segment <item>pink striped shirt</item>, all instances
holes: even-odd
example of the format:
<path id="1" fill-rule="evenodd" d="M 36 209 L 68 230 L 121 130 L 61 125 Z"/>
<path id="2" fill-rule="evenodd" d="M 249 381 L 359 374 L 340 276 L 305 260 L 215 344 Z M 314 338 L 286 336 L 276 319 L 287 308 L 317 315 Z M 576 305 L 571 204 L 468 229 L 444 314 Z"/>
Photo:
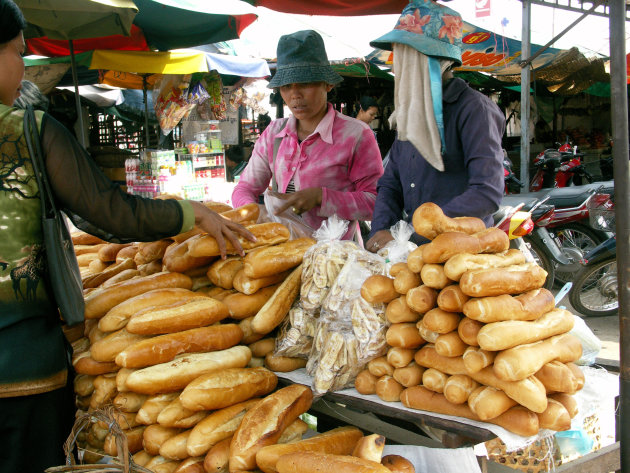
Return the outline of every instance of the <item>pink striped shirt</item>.
<path id="1" fill-rule="evenodd" d="M 234 207 L 258 201 L 258 197 L 271 185 L 274 138 L 282 138 L 278 150 L 275 164 L 276 178 L 279 192 L 285 192 L 290 180 L 294 181 L 296 191 L 312 187 L 322 187 L 322 204 L 303 214 L 304 221 L 316 230 L 326 218 L 334 214 L 343 219 L 352 221 L 371 220 L 376 197 L 376 183 L 383 173 L 382 161 L 377 143 L 372 130 L 363 122 L 336 112 L 330 103 L 327 112 L 313 133 L 300 143 L 297 136 L 295 117 L 275 120 L 270 124 L 257 141 L 248 164 L 241 176 L 232 196 Z M 352 238 L 356 224 L 352 225 L 344 238 Z M 281 130 L 285 121 L 287 125 Z"/>

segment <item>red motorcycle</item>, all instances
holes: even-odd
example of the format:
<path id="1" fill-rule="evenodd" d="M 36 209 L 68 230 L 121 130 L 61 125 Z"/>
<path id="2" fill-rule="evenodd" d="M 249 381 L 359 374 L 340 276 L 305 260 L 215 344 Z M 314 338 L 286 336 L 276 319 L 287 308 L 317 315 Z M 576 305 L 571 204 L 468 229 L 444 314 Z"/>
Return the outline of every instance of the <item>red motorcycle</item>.
<path id="1" fill-rule="evenodd" d="M 594 180 L 593 176 L 587 171 L 582 163 L 582 158 L 585 154 L 577 152 L 577 146 L 573 147 L 568 141 L 561 145 L 557 143 L 559 149 L 547 149 L 538 154 L 533 163 L 536 171 L 530 183 L 530 192 L 534 192 L 546 188 L 557 188 L 583 184 L 585 180 L 592 184 Z"/>

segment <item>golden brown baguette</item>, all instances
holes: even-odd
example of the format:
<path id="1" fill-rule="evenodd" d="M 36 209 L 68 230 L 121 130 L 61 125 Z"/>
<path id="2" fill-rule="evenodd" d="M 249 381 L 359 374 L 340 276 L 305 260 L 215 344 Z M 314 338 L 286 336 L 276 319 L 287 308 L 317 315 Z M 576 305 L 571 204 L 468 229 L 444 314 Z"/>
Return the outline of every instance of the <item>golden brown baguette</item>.
<path id="1" fill-rule="evenodd" d="M 288 372 L 293 371 L 300 368 L 305 368 L 307 360 L 303 358 L 293 357 L 277 356 L 272 353 L 268 353 L 265 357 L 264 365 L 269 369 L 276 372 Z"/>
<path id="2" fill-rule="evenodd" d="M 434 345 L 437 353 L 440 355 L 450 357 L 458 357 L 463 355 L 468 346 L 459 335 L 457 331 L 453 331 L 448 333 L 439 335 Z"/>
<path id="3" fill-rule="evenodd" d="M 484 323 L 488 323 L 511 320 L 533 320 L 537 319 L 545 313 L 554 309 L 555 303 L 553 294 L 547 289 L 542 288 L 533 290 L 517 296 L 511 296 L 506 294 L 493 297 L 488 297 L 471 299 L 464 304 L 463 311 L 466 316 Z"/>
<path id="4" fill-rule="evenodd" d="M 563 431 L 571 429 L 571 418 L 568 411 L 562 403 L 554 399 L 550 398 L 548 401 L 547 409 L 542 413 L 538 413 L 540 428 L 558 431 Z"/>
<path id="5" fill-rule="evenodd" d="M 197 268 L 204 267 L 216 260 L 216 256 L 198 256 L 198 257 L 191 255 L 188 246 L 189 242 L 197 240 L 203 236 L 200 234 L 179 243 L 174 243 L 166 249 L 163 259 L 164 266 L 168 271 L 184 273 L 185 272 Z"/>
<path id="6" fill-rule="evenodd" d="M 422 266 L 424 265 L 424 261 L 422 255 L 423 249 L 426 245 L 424 244 L 419 246 L 410 252 L 407 259 L 407 265 L 410 270 L 417 274 L 421 273 Z"/>
<path id="7" fill-rule="evenodd" d="M 316 240 L 309 238 L 300 238 L 276 245 L 258 249 L 249 253 L 245 256 L 243 266 L 244 274 L 250 278 L 260 278 L 274 275 L 291 269 L 301 264 L 306 250 L 315 244 Z"/>
<path id="8" fill-rule="evenodd" d="M 368 302 L 372 304 L 379 303 L 388 303 L 399 296 L 399 295 L 394 286 L 394 281 L 393 279 L 383 275 L 372 275 L 367 278 L 361 287 L 361 296 Z"/>
<path id="9" fill-rule="evenodd" d="M 183 405 L 192 410 L 217 410 L 247 400 L 253 397 L 264 395 L 273 390 L 277 384 L 277 378 L 274 373 L 263 367 L 256 368 L 239 368 L 225 369 L 218 372 L 209 373 L 198 377 L 188 384 L 180 396 Z"/>
<path id="10" fill-rule="evenodd" d="M 378 434 L 370 434 L 359 439 L 352 453 L 352 456 L 380 463 L 382 458 L 382 453 L 385 446 L 385 437 Z"/>
<path id="11" fill-rule="evenodd" d="M 393 373 L 392 377 L 397 381 L 403 386 L 408 387 L 417 385 L 421 383 L 422 378 L 425 368 L 420 366 L 414 361 L 407 366 L 403 368 L 396 368 Z"/>
<path id="12" fill-rule="evenodd" d="M 233 281 L 236 274 L 243 268 L 243 260 L 239 255 L 234 257 L 229 257 L 225 259 L 220 259 L 211 264 L 207 272 L 207 276 L 214 285 L 227 289 L 233 289 Z"/>
<path id="13" fill-rule="evenodd" d="M 189 430 L 185 430 L 166 440 L 160 447 L 159 454 L 163 457 L 172 460 L 182 460 L 188 458 L 189 456 L 186 449 L 187 441 L 191 431 Z"/>
<path id="14" fill-rule="evenodd" d="M 280 457 L 276 464 L 278 473 L 319 473 L 323 472 L 348 473 L 392 473 L 387 468 L 379 463 L 348 455 L 338 455 L 315 452 L 295 452 Z"/>
<path id="15" fill-rule="evenodd" d="M 230 444 L 233 437 L 229 437 L 214 445 L 207 453 L 204 459 L 204 469 L 206 473 L 228 473 L 229 456 Z"/>
<path id="16" fill-rule="evenodd" d="M 419 314 L 423 314 L 435 307 L 438 294 L 436 290 L 424 285 L 408 290 L 406 297 L 408 307 Z"/>
<path id="17" fill-rule="evenodd" d="M 501 268 L 496 268 L 468 271 L 460 278 L 460 288 L 467 295 L 473 297 L 480 297 L 497 296 L 505 294 L 518 294 L 540 288 L 544 285 L 547 276 L 547 272 L 535 263 L 526 263 L 519 265 L 514 265 Z"/>
<path id="18" fill-rule="evenodd" d="M 240 293 L 235 293 L 229 294 L 222 299 L 222 302 L 228 307 L 229 315 L 232 318 L 240 320 L 255 316 L 258 312 L 273 295 L 280 285 L 280 284 L 265 287 L 253 294 L 247 295 Z"/>
<path id="19" fill-rule="evenodd" d="M 158 414 L 157 421 L 161 426 L 188 429 L 193 427 L 208 415 L 208 411 L 193 411 L 183 407 L 179 398 L 175 398 Z"/>
<path id="20" fill-rule="evenodd" d="M 390 276 L 394 277 L 394 287 L 397 293 L 404 295 L 413 288 L 421 285 L 422 281 L 421 277 L 410 269 L 406 263 L 395 263 L 390 270 Z"/>
<path id="21" fill-rule="evenodd" d="M 302 264 L 294 269 L 278 288 L 273 295 L 258 312 L 254 317 L 251 323 L 252 329 L 259 334 L 267 334 L 280 324 L 288 312 L 295 299 L 299 294 L 301 282 Z"/>
<path id="22" fill-rule="evenodd" d="M 470 235 L 459 232 L 446 232 L 439 235 L 423 248 L 422 256 L 425 264 L 430 263 L 444 263 L 457 254 L 462 253 L 469 253 L 473 254 L 486 253 L 498 253 L 509 249 L 509 239 L 506 233 L 497 228 L 492 227 Z"/>
<path id="23" fill-rule="evenodd" d="M 242 269 L 235 275 L 233 282 L 234 288 L 242 294 L 251 295 L 263 288 L 280 283 L 289 275 L 290 271 L 282 272 L 259 278 L 251 278 L 246 275 Z"/>
<path id="24" fill-rule="evenodd" d="M 142 276 L 139 270 L 135 269 L 128 269 L 124 270 L 108 279 L 99 286 L 103 288 L 109 287 L 120 282 L 128 280 L 138 276 Z"/>
<path id="25" fill-rule="evenodd" d="M 113 307 L 130 298 L 147 292 L 156 289 L 174 287 L 178 287 L 188 289 L 192 288 L 192 280 L 187 276 L 177 273 L 169 273 L 163 272 L 154 274 L 149 276 L 131 279 L 103 289 L 97 289 L 89 293 L 85 298 L 85 315 L 86 319 L 96 319 L 102 317 Z"/>
<path id="26" fill-rule="evenodd" d="M 203 465 L 204 461 L 204 457 L 191 457 L 182 461 L 174 472 L 175 473 L 205 473 L 204 467 Z"/>
<path id="27" fill-rule="evenodd" d="M 221 216 L 236 223 L 241 223 L 251 221 L 257 221 L 259 216 L 260 210 L 258 204 L 254 203 L 249 203 L 235 209 L 225 209 L 217 212 L 221 213 Z"/>
<path id="28" fill-rule="evenodd" d="M 378 377 L 369 372 L 369 370 L 365 369 L 359 373 L 355 379 L 355 389 L 361 394 L 376 394 L 376 383 L 380 377 Z"/>
<path id="29" fill-rule="evenodd" d="M 467 345 L 476 347 L 480 345 L 479 344 L 477 338 L 479 332 L 484 325 L 484 324 L 468 317 L 463 317 L 458 326 L 457 331 L 460 337 Z"/>
<path id="30" fill-rule="evenodd" d="M 108 243 L 99 249 L 98 253 L 98 257 L 101 261 L 106 262 L 115 262 L 117 253 L 124 248 L 132 245 L 132 243 L 119 244 L 115 243 Z"/>
<path id="31" fill-rule="evenodd" d="M 166 248 L 172 244 L 172 240 L 168 239 L 164 239 L 151 242 L 139 243 L 137 251 L 133 258 L 137 266 L 138 265 L 146 264 L 156 260 L 161 260 L 165 254 Z"/>
<path id="32" fill-rule="evenodd" d="M 143 449 L 142 443 L 143 439 L 143 434 L 146 426 L 142 425 L 127 430 L 123 430 L 122 432 L 126 439 L 127 446 L 129 453 L 133 454 Z M 116 435 L 109 433 L 105 440 L 103 449 L 108 455 L 117 456 L 118 452 L 116 441 Z"/>
<path id="33" fill-rule="evenodd" d="M 290 233 L 287 227 L 278 223 L 262 223 L 249 226 L 247 228 L 256 238 L 255 242 L 251 241 L 239 236 L 239 241 L 244 250 L 249 250 L 263 246 L 282 243 L 289 240 Z M 220 255 L 220 251 L 216 239 L 209 235 L 200 235 L 187 240 L 189 254 L 193 257 L 215 257 Z M 226 247 L 228 254 L 236 254 L 236 251 L 231 242 L 226 241 Z"/>
<path id="34" fill-rule="evenodd" d="M 420 314 L 411 309 L 407 303 L 405 295 L 403 295 L 393 300 L 387 304 L 385 315 L 387 319 L 390 323 L 417 322 L 420 318 Z"/>
<path id="35" fill-rule="evenodd" d="M 103 362 L 110 362 L 115 361 L 116 356 L 127 347 L 135 343 L 144 340 L 148 336 L 130 333 L 125 329 L 123 328 L 104 337 L 93 344 L 90 349 L 92 358 L 96 361 Z"/>
<path id="36" fill-rule="evenodd" d="M 404 387 L 397 381 L 391 376 L 386 375 L 378 379 L 375 386 L 375 391 L 378 397 L 382 400 L 388 402 L 398 402 L 400 399 L 400 394 Z"/>
<path id="37" fill-rule="evenodd" d="M 448 378 L 444 386 L 443 392 L 447 400 L 455 404 L 461 404 L 467 402 L 470 394 L 480 385 L 469 376 L 459 374 L 461 375 L 453 375 Z"/>
<path id="38" fill-rule="evenodd" d="M 443 393 L 444 387 L 449 377 L 448 375 L 434 368 L 429 368 L 424 371 L 422 378 L 422 384 L 425 388 L 438 393 Z"/>
<path id="39" fill-rule="evenodd" d="M 444 271 L 447 277 L 454 281 L 459 281 L 461 277 L 465 272 L 475 270 L 504 267 L 514 265 L 522 264 L 527 261 L 524 255 L 520 250 L 510 249 L 504 252 L 495 254 L 476 254 L 464 253 L 456 254 L 444 264 Z"/>
<path id="40" fill-rule="evenodd" d="M 386 336 L 386 341 L 389 346 L 411 349 L 417 348 L 426 343 L 426 342 L 420 335 L 419 331 L 414 323 L 399 323 L 397 324 L 393 324 L 387 329 Z"/>
<path id="41" fill-rule="evenodd" d="M 141 368 L 170 361 L 176 356 L 184 353 L 207 352 L 227 349 L 235 345 L 241 340 L 243 333 L 239 326 L 235 324 L 224 324 L 198 328 L 149 338 L 130 345 L 119 353 L 115 360 L 118 365 L 127 368 Z"/>
<path id="42" fill-rule="evenodd" d="M 383 457 L 381 463 L 389 469 L 393 473 L 416 473 L 415 469 L 412 463 L 407 459 L 399 455 L 390 454 Z"/>
<path id="43" fill-rule="evenodd" d="M 114 362 L 97 362 L 92 358 L 89 350 L 74 356 L 73 355 L 72 362 L 74 369 L 77 374 L 94 375 L 100 375 L 102 374 L 116 372 L 119 368 Z"/>
<path id="44" fill-rule="evenodd" d="M 582 371 L 577 366 L 572 363 L 563 363 L 559 361 L 552 361 L 543 365 L 543 367 L 535 373 L 535 377 L 541 381 L 548 393 L 565 393 L 574 394 L 583 387 L 585 379 Z"/>
<path id="45" fill-rule="evenodd" d="M 456 330 L 461 318 L 460 314 L 451 312 L 444 311 L 438 308 L 434 308 L 426 312 L 422 320 L 424 327 L 433 332 L 441 334 L 445 334 Z"/>
<path id="46" fill-rule="evenodd" d="M 83 288 L 96 288 L 111 278 L 124 271 L 137 268 L 132 258 L 127 258 L 118 263 L 116 263 L 111 265 L 101 272 L 89 276 L 83 279 Z"/>
<path id="47" fill-rule="evenodd" d="M 470 298 L 464 294 L 458 284 L 451 284 L 440 291 L 437 298 L 437 304 L 440 309 L 450 312 L 462 312 L 464 305 Z"/>
<path id="48" fill-rule="evenodd" d="M 283 388 L 267 396 L 258 404 L 247 412 L 233 438 L 230 447 L 230 453 L 229 466 L 230 470 L 250 470 L 256 468 L 256 454 L 262 448 L 275 443 L 289 424 L 293 422 L 297 417 L 308 410 L 311 406 L 313 395 L 310 388 L 302 385 L 295 384 Z"/>
<path id="49" fill-rule="evenodd" d="M 133 391 L 145 394 L 156 394 L 176 391 L 184 388 L 194 379 L 204 374 L 229 368 L 246 366 L 251 356 L 251 352 L 248 347 L 239 345 L 228 349 L 207 353 L 187 354 L 177 356 L 173 361 L 137 370 L 127 378 L 127 386 Z"/>
<path id="50" fill-rule="evenodd" d="M 91 245 L 106 244 L 106 242 L 100 238 L 85 232 L 81 231 L 71 232 L 71 238 L 73 245 Z"/>
<path id="51" fill-rule="evenodd" d="M 445 232 L 455 231 L 470 234 L 476 233 L 485 229 L 485 224 L 481 219 L 474 217 L 458 217 L 452 218 L 445 215 L 442 210 L 437 204 L 430 202 L 426 202 L 419 206 L 414 212 L 412 219 L 412 224 L 416 233 L 432 241 L 438 235 Z"/>
<path id="52" fill-rule="evenodd" d="M 421 273 L 422 284 L 437 290 L 441 290 L 454 282 L 445 275 L 443 265 L 439 264 L 425 263 L 422 268 Z"/>
<path id="53" fill-rule="evenodd" d="M 495 418 L 517 404 L 517 402 L 509 397 L 502 391 L 496 388 L 488 386 L 478 386 L 470 395 L 468 399 L 468 405 L 471 409 L 480 419 L 484 421 Z"/>
<path id="54" fill-rule="evenodd" d="M 174 392 L 172 393 L 160 394 L 151 396 L 143 395 L 146 399 L 139 410 L 136 416 L 136 422 L 146 425 L 157 424 L 157 418 L 160 412 L 175 399 L 179 396 L 179 392 Z"/>
<path id="55" fill-rule="evenodd" d="M 180 433 L 182 429 L 166 427 L 156 424 L 146 426 L 143 436 L 143 440 L 144 450 L 151 455 L 159 455 L 160 448 L 164 442 Z"/>
<path id="56" fill-rule="evenodd" d="M 464 365 L 468 373 L 475 373 L 492 364 L 496 355 L 496 352 L 489 352 L 473 346 L 469 346 L 463 354 Z"/>

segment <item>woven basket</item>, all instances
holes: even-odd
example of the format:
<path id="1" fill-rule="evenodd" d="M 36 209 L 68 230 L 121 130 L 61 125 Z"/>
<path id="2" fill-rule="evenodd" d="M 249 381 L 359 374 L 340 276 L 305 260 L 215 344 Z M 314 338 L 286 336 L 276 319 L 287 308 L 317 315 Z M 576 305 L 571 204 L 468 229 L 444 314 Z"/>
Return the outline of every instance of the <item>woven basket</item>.
<path id="1" fill-rule="evenodd" d="M 64 445 L 64 451 L 66 458 L 66 465 L 48 468 L 44 471 L 47 473 L 77 472 L 88 473 L 152 473 L 151 471 L 134 463 L 129 452 L 126 438 L 120 427 L 114 419 L 114 406 L 109 406 L 98 410 L 81 415 L 76 419 L 71 433 Z M 81 465 L 77 463 L 73 453 L 79 433 L 86 429 L 93 423 L 99 421 L 103 421 L 107 423 L 110 429 L 111 434 L 115 436 L 118 455 L 118 458 L 113 458 L 111 463 L 87 464 Z"/>

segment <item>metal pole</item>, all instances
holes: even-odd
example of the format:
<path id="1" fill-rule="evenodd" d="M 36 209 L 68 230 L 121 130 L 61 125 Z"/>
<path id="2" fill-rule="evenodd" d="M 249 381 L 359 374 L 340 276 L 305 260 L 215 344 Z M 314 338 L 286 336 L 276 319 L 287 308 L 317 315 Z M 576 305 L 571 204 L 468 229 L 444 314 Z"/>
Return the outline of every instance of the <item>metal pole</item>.
<path id="1" fill-rule="evenodd" d="M 530 68 L 528 64 L 521 68 L 521 147 L 520 180 L 525 184 L 524 191 L 527 192 L 529 187 L 529 166 L 530 148 L 529 129 L 530 107 Z M 522 34 L 521 57 L 525 58 L 529 58 L 531 50 L 530 41 L 531 7 L 529 0 L 522 0 Z"/>
<path id="2" fill-rule="evenodd" d="M 84 147 L 87 147 L 87 142 L 83 125 L 81 103 L 78 85 L 77 66 L 75 57 L 73 44 L 73 40 L 69 40 L 69 49 L 71 61 L 71 68 L 73 81 L 75 92 L 75 102 L 77 113 L 77 118 L 79 125 L 79 131 L 78 136 L 80 144 Z"/>
<path id="3" fill-rule="evenodd" d="M 148 95 L 147 88 L 148 84 L 146 75 L 142 75 L 143 85 L 143 98 L 145 110 L 145 118 L 144 122 L 145 128 L 145 149 L 149 149 L 150 145 L 149 125 L 148 112 Z"/>
<path id="4" fill-rule="evenodd" d="M 611 94 L 614 174 L 615 178 L 615 197 L 618 285 L 620 337 L 620 429 L 619 435 L 621 454 L 621 471 L 626 472 L 630 471 L 630 369 L 628 364 L 630 360 L 630 218 L 630 181 L 627 82 L 625 40 L 625 30 L 626 2 L 621 0 L 611 0 L 610 5 L 610 16 Z"/>

